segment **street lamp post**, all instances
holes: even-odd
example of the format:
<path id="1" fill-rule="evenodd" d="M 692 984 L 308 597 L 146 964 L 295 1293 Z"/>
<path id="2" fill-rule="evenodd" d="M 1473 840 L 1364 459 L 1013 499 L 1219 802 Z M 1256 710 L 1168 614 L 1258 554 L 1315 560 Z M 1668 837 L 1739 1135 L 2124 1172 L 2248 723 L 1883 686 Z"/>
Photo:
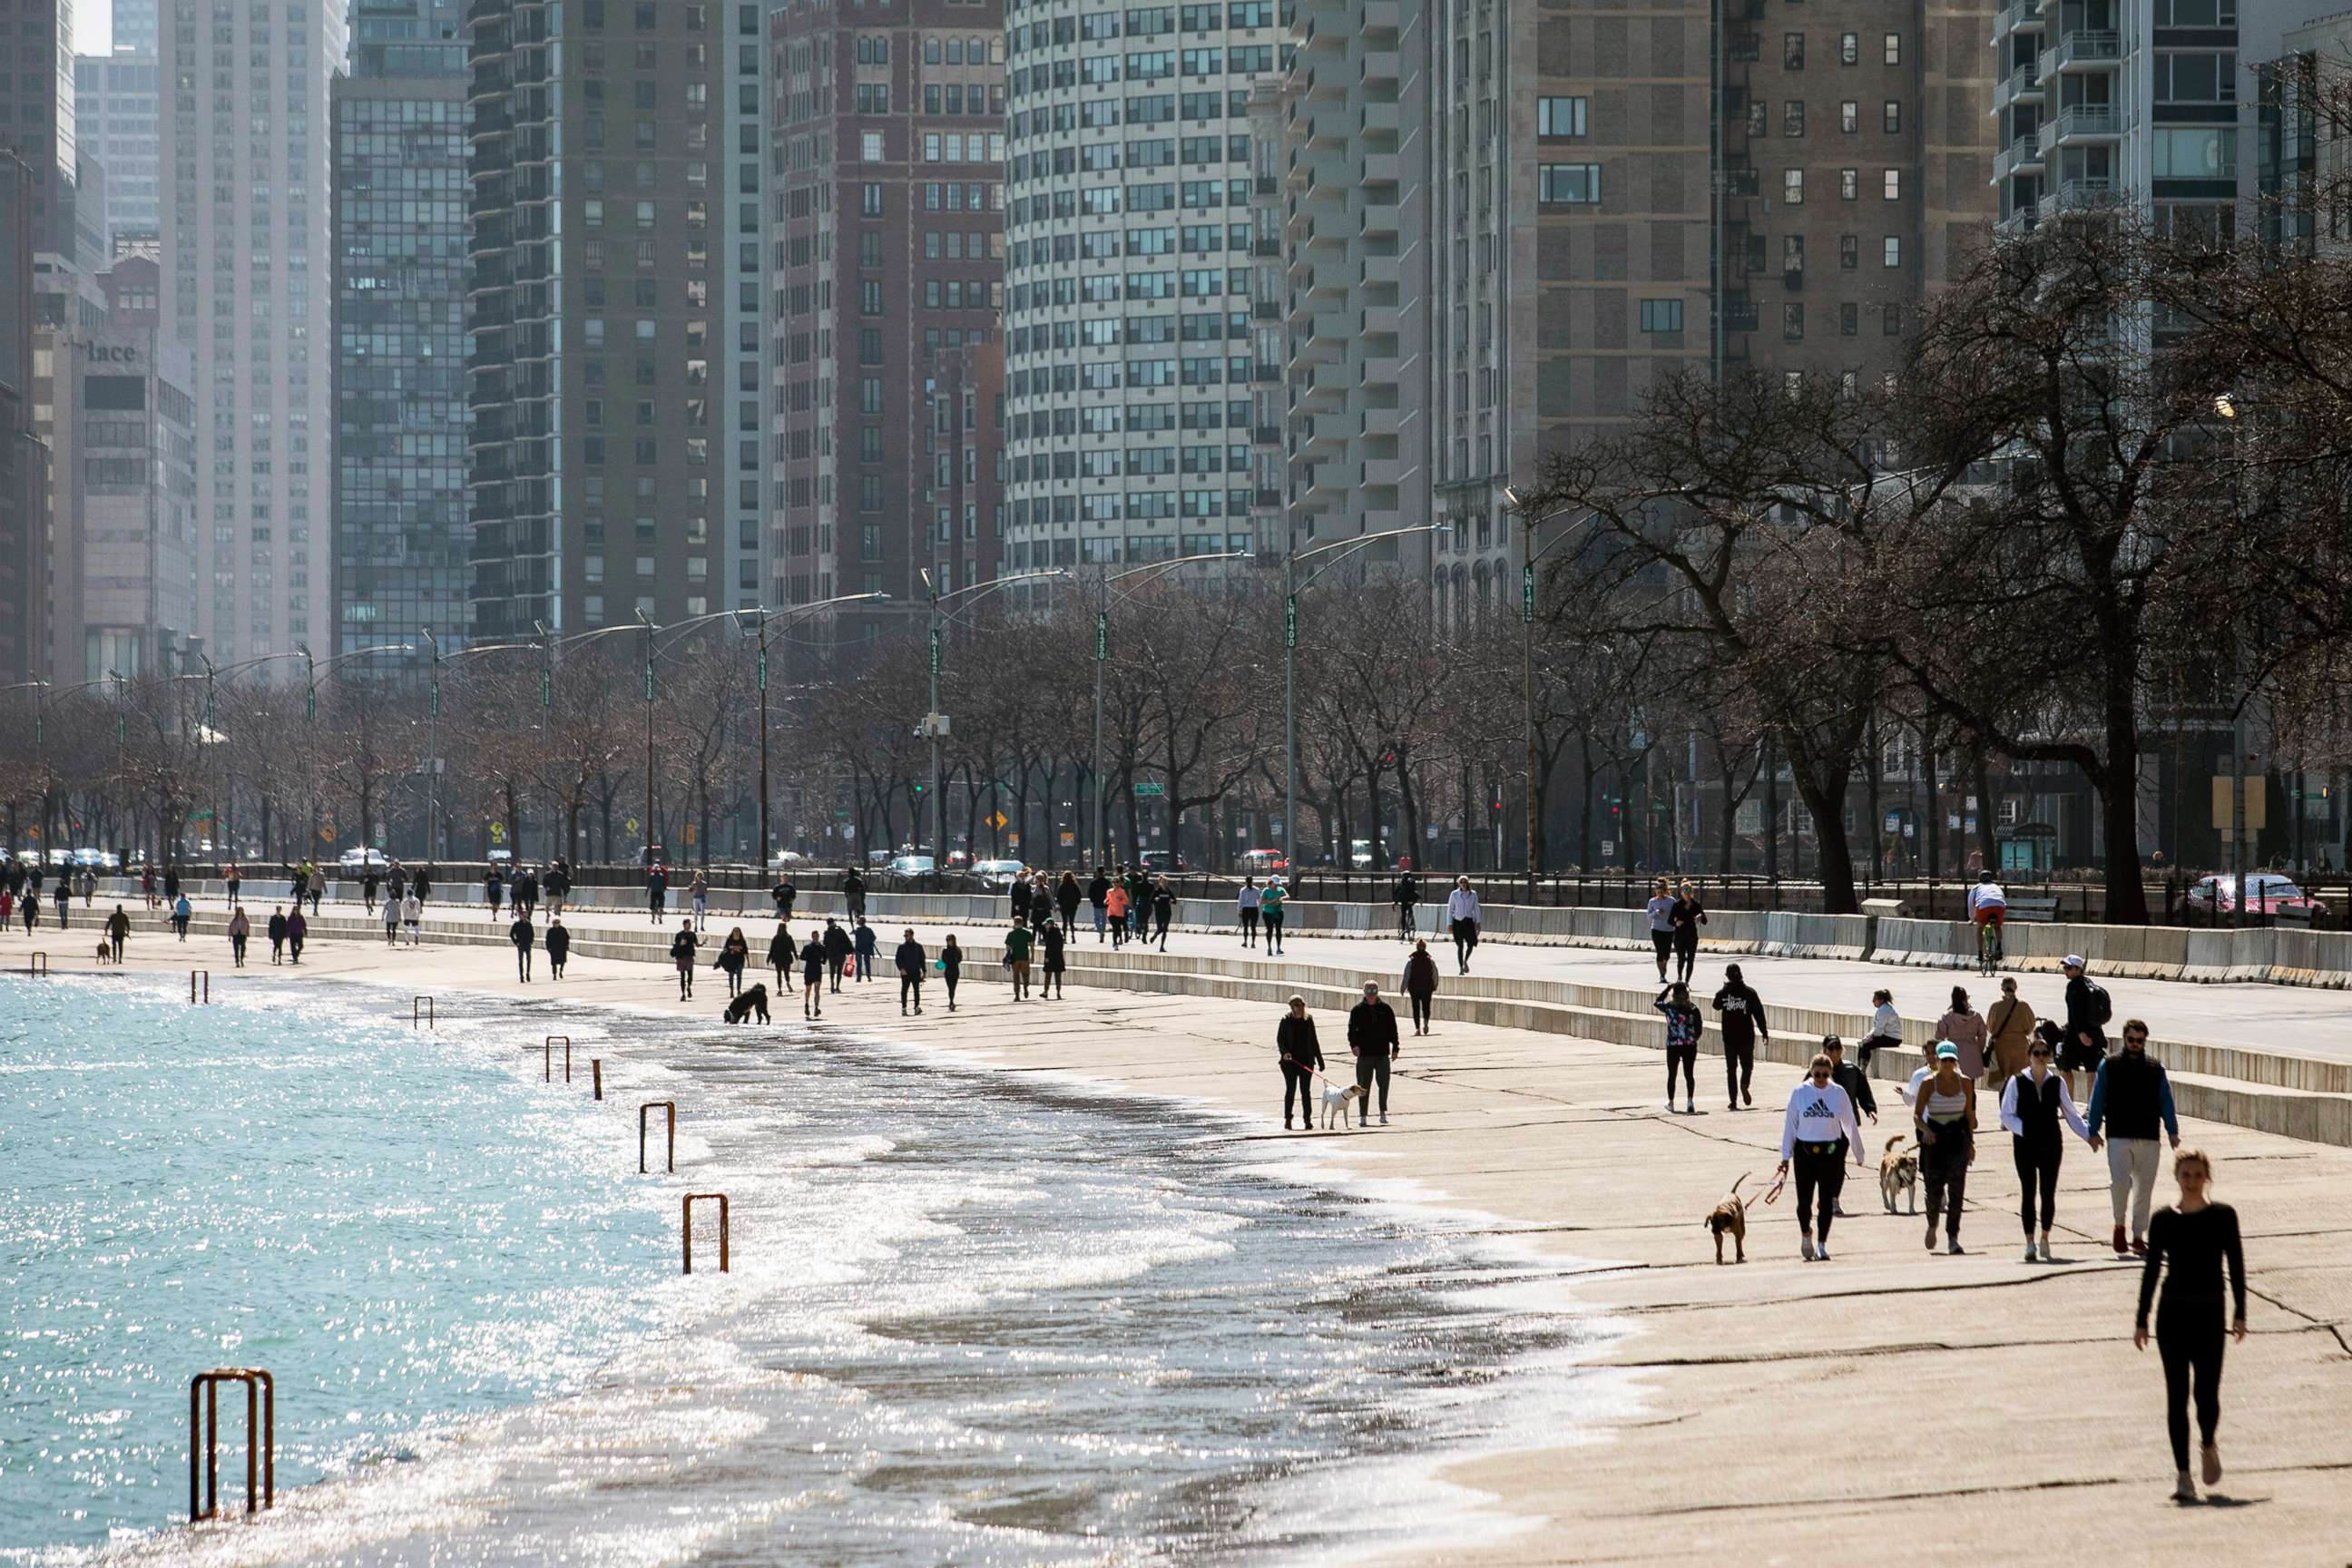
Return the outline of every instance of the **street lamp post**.
<path id="1" fill-rule="evenodd" d="M 1091 762 L 1094 831 L 1090 847 L 1097 869 L 1108 861 L 1104 798 L 1102 738 L 1110 584 L 1188 564 L 1247 557 L 1250 552 L 1222 552 L 1198 553 L 1130 568 L 1118 574 L 1109 574 L 1107 565 L 1098 569 L 1093 689 L 1093 725 Z"/>
<path id="2" fill-rule="evenodd" d="M 1355 551 L 1379 541 L 1413 534 L 1450 531 L 1451 523 L 1439 522 L 1386 530 L 1285 553 L 1284 636 L 1286 772 L 1284 788 L 1283 851 L 1286 867 L 1295 878 L 1297 741 L 1295 688 L 1297 595 L 1319 575 Z M 1296 568 L 1299 561 L 1328 553 L 1333 557 L 1300 580 Z"/>
<path id="3" fill-rule="evenodd" d="M 646 796 L 646 814 L 642 857 L 649 869 L 651 861 L 650 851 L 656 827 L 653 721 L 656 684 L 653 637 L 657 629 L 641 608 L 635 616 L 645 634 L 644 705 L 645 716 L 645 772 Z"/>
<path id="4" fill-rule="evenodd" d="M 944 868 L 945 858 L 940 803 L 941 766 L 940 742 L 945 732 L 945 721 L 940 710 L 940 682 L 942 662 L 942 624 L 940 607 L 949 601 L 968 595 L 984 596 L 990 593 L 1026 582 L 1069 578 L 1066 568 L 1052 568 L 1022 573 L 971 584 L 942 594 L 928 568 L 919 574 L 928 596 L 928 629 L 929 699 L 921 733 L 929 742 L 929 840 L 933 852 L 934 884 Z"/>
<path id="5" fill-rule="evenodd" d="M 1540 552 L 1533 547 L 1536 528 L 1574 509 L 1570 508 L 1529 517 L 1516 491 L 1507 485 L 1503 491 L 1512 509 L 1520 514 L 1522 554 L 1521 612 L 1524 689 L 1523 712 L 1525 758 L 1525 852 L 1530 900 L 1537 880 L 1543 869 L 1538 851 L 1540 830 L 1540 809 L 1533 781 L 1538 776 L 1537 684 L 1534 633 L 1537 591 L 1536 562 L 1562 542 L 1578 535 L 1573 531 L 1557 537 Z M 1588 523 L 1597 513 L 1588 512 L 1583 520 Z"/>
<path id="6" fill-rule="evenodd" d="M 758 639 L 756 679 L 760 697 L 759 758 L 760 822 L 760 865 L 764 877 L 773 852 L 771 822 L 771 798 L 769 731 L 768 634 L 771 613 L 764 605 L 725 613 L 731 616 L 757 616 Z M 890 595 L 877 592 L 843 595 L 788 608 L 787 616 L 802 616 L 852 604 L 886 602 Z"/>

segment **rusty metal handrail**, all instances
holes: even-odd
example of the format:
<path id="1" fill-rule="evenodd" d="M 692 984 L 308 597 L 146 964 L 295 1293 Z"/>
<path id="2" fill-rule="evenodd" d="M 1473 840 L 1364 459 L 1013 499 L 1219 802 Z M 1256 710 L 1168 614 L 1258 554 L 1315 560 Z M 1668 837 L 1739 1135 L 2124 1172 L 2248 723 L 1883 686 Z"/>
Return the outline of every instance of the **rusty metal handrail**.
<path id="1" fill-rule="evenodd" d="M 49 977 L 49 954 L 43 951 L 36 951 L 28 955 L 28 977 Z"/>
<path id="2" fill-rule="evenodd" d="M 564 1051 L 565 1076 L 564 1079 L 568 1084 L 572 1079 L 572 1041 L 570 1036 L 548 1035 L 543 1042 L 543 1081 L 552 1081 L 552 1054 L 555 1043 L 560 1040 L 562 1044 Z"/>
<path id="3" fill-rule="evenodd" d="M 435 999 L 429 995 L 415 995 L 412 1003 L 412 1027 L 423 1026 L 429 1028 L 436 1027 Z"/>
<path id="4" fill-rule="evenodd" d="M 199 982 L 201 977 L 202 995 L 202 1005 L 209 1005 L 209 970 L 191 970 L 190 974 L 191 992 L 190 1005 L 200 1005 L 198 1000 Z"/>
<path id="5" fill-rule="evenodd" d="M 728 1195 L 718 1193 L 688 1193 L 682 1197 L 682 1226 L 683 1273 L 690 1275 L 692 1271 L 692 1222 L 693 1205 L 698 1200 L 715 1200 L 719 1205 L 719 1271 L 730 1272 L 730 1207 Z"/>
<path id="6" fill-rule="evenodd" d="M 601 1058 L 591 1058 L 593 1100 L 600 1101 L 604 1099 Z"/>
<path id="7" fill-rule="evenodd" d="M 240 1383 L 245 1386 L 247 1405 L 247 1513 L 257 1512 L 257 1483 L 258 1479 L 258 1508 L 274 1509 L 274 1383 L 268 1371 L 257 1368 L 218 1368 L 196 1374 L 191 1381 L 189 1481 L 190 1521 L 218 1518 L 217 1482 L 217 1391 L 222 1383 Z M 200 1433 L 204 1489 L 200 1506 L 199 1485 Z"/>
<path id="8" fill-rule="evenodd" d="M 648 1127 L 648 1112 L 657 1108 L 666 1110 L 667 1117 L 667 1171 L 675 1173 L 675 1147 L 677 1119 L 677 1108 L 674 1100 L 645 1101 L 640 1108 L 640 1173 L 646 1173 L 646 1143 Z"/>

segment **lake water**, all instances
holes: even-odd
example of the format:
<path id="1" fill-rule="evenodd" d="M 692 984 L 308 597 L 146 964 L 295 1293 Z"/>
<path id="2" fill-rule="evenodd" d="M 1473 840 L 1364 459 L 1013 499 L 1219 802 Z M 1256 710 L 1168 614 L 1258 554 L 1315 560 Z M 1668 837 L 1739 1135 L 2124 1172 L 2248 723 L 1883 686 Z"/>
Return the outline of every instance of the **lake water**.
<path id="1" fill-rule="evenodd" d="M 751 1032 L 627 1013 L 476 1001 L 427 1034 L 385 1021 L 394 999 L 360 987 L 271 984 L 205 1010 L 130 979 L 0 984 L 0 1554 L 173 1562 L 1010 1564 L 1328 1561 L 1340 1549 L 1474 1530 L 1472 1500 L 1430 1479 L 1438 1463 L 1507 1426 L 1559 1441 L 1607 1390 L 1572 1371 L 1587 1331 L 1556 1275 L 1464 1232 L 1464 1222 L 1337 1191 L 1291 1151 L 1241 1155 L 1222 1125 L 1165 1106 L 910 1060 L 903 1045 L 785 1028 Z M 187 1377 L 215 1364 L 262 1364 L 277 1375 L 279 1510 L 264 1525 L 184 1530 Z M 734 1270 L 716 1275 L 716 1240 L 698 1228 L 697 1275 L 678 1277 L 677 1200 L 686 1190 L 730 1193 Z M 681 1105 L 678 1175 L 636 1173 L 635 1106 L 673 1098 Z M 573 1036 L 578 1083 L 541 1083 L 540 1038 Z M 589 1055 L 605 1058 L 609 1100 L 588 1100 Z M 223 1401 L 226 1433 L 241 1433 L 241 1402 Z"/>

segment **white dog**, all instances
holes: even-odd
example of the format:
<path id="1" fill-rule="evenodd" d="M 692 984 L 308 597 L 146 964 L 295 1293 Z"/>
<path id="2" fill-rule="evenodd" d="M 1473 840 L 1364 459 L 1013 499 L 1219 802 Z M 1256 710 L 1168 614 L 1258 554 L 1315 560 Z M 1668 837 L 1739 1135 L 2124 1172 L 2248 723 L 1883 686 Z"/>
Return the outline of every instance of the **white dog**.
<path id="1" fill-rule="evenodd" d="M 1339 1080 L 1326 1076 L 1322 1102 L 1324 1130 L 1331 1130 L 1335 1112 L 1339 1130 L 1347 1130 L 1349 1124 L 1348 1109 L 1351 1101 L 1359 1104 L 1357 1118 L 1360 1123 L 1364 1114 L 1362 1104 L 1365 1099 L 1365 1089 L 1360 1086 L 1351 1082 L 1341 1086 Z"/>

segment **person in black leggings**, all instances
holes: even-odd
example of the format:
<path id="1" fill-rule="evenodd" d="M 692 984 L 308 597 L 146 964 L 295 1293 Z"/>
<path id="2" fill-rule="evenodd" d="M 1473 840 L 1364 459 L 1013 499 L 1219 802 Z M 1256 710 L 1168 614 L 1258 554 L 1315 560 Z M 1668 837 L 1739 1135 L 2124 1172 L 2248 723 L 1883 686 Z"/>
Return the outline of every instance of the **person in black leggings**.
<path id="1" fill-rule="evenodd" d="M 1314 1024 L 1302 995 L 1290 996 L 1286 1016 L 1277 1023 L 1277 1059 L 1284 1077 L 1284 1110 L 1286 1130 L 1293 1129 L 1293 1102 L 1295 1097 L 1301 1129 L 1312 1131 L 1316 1127 L 1313 1091 L 1313 1076 L 1326 1067 Z"/>
<path id="2" fill-rule="evenodd" d="M 1796 1211 L 1801 1232 L 1801 1257 L 1806 1260 L 1829 1260 L 1828 1240 L 1844 1176 L 1843 1154 L 1862 1146 L 1857 1112 L 1845 1089 L 1833 1081 L 1834 1064 L 1827 1053 L 1815 1056 L 1805 1079 L 1792 1092 L 1786 1110 L 1779 1173 L 1784 1177 L 1794 1165 L 1797 1190 Z M 1817 1247 L 1814 1197 L 1820 1198 Z"/>
<path id="3" fill-rule="evenodd" d="M 2212 1203 L 2206 1195 L 2212 1178 L 2210 1160 L 2198 1148 L 2181 1148 L 2172 1162 L 2181 1199 L 2152 1216 L 2133 1342 L 2142 1351 L 2149 1343 L 2149 1312 L 2162 1275 L 2162 1295 L 2157 1310 L 2155 1336 L 2164 1371 L 2169 1439 L 2177 1469 L 2176 1498 L 2184 1502 L 2197 1500 L 2196 1484 L 2189 1466 L 2189 1406 L 2193 1394 L 2201 1445 L 2201 1475 L 2208 1488 L 2219 1483 L 2223 1474 L 2217 1444 L 2220 1384 L 2226 1342 L 2231 1338 L 2242 1342 L 2247 1332 L 2245 1268 L 2238 1217 L 2231 1205 Z M 2222 1279 L 2225 1265 L 2235 1314 L 2225 1331 Z"/>
<path id="4" fill-rule="evenodd" d="M 2012 1134 L 2014 1163 L 2021 1184 L 2021 1218 L 2024 1232 L 2025 1261 L 2053 1262 L 2048 1232 L 2054 1222 L 2054 1198 L 2063 1153 L 2060 1118 L 2080 1137 L 2088 1138 L 2088 1130 L 2073 1101 L 2063 1075 L 2053 1070 L 2053 1047 L 2037 1037 L 2030 1047 L 2027 1070 L 2011 1077 L 2002 1088 L 2000 1114 L 2000 1124 Z"/>

